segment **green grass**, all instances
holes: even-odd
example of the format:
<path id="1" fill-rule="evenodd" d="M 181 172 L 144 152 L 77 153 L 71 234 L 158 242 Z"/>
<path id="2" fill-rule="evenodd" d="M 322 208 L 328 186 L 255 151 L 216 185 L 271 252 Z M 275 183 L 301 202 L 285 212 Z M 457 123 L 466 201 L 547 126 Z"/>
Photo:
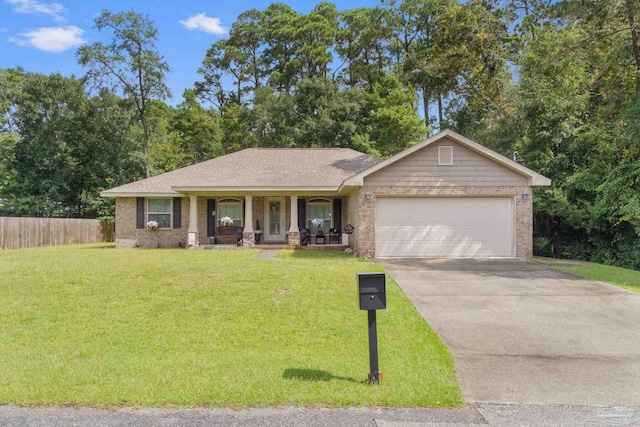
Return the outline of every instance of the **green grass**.
<path id="1" fill-rule="evenodd" d="M 378 312 L 380 365 L 384 380 L 378 388 L 364 383 L 368 370 L 367 314 L 357 309 L 355 274 L 361 271 L 382 271 L 381 266 L 341 255 L 311 251 L 307 254 L 283 253 L 294 259 L 277 262 L 252 258 L 254 250 L 205 251 L 171 250 L 115 250 L 109 245 L 78 246 L 0 251 L 0 404 L 34 405 L 135 406 L 207 406 L 240 407 L 293 405 L 340 407 L 351 406 L 448 407 L 462 404 L 451 355 L 395 284 L 388 282 L 388 310 Z M 316 258 L 315 262 L 296 261 L 299 256 Z"/>
<path id="2" fill-rule="evenodd" d="M 340 250 L 280 250 L 277 256 L 278 258 L 289 259 L 310 260 L 331 259 L 335 260 L 337 259 L 356 260 L 365 261 L 362 259 L 354 258 L 352 255 Z"/>
<path id="3" fill-rule="evenodd" d="M 610 266 L 594 263 L 589 263 L 585 265 L 571 266 L 553 266 L 556 268 L 581 276 L 615 285 L 640 294 L 640 271 L 620 267 Z"/>

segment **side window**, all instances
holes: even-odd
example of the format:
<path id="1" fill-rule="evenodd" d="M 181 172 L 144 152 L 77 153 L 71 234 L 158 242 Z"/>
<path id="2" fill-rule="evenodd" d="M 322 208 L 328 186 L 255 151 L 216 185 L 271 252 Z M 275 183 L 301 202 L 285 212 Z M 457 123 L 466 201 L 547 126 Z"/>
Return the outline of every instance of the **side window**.
<path id="1" fill-rule="evenodd" d="M 158 228 L 163 228 L 170 229 L 172 222 L 172 198 L 164 198 L 160 199 L 150 198 L 147 203 L 147 222 L 154 221 L 158 223 Z"/>

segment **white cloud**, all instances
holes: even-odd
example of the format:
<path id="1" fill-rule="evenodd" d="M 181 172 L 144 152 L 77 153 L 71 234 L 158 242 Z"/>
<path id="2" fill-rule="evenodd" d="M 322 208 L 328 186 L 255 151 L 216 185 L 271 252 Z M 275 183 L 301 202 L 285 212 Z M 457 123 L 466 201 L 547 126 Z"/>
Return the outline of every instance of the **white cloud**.
<path id="1" fill-rule="evenodd" d="M 0 27 L 0 33 L 3 33 L 8 31 L 8 28 L 6 28 L 2 27 L 1 29 Z"/>
<path id="2" fill-rule="evenodd" d="M 82 44 L 87 41 L 81 37 L 83 30 L 74 26 L 68 26 L 66 27 L 47 27 L 19 34 L 17 38 L 11 37 L 9 40 L 21 46 L 30 46 L 45 51 L 58 53 Z"/>
<path id="3" fill-rule="evenodd" d="M 64 7 L 58 3 L 40 3 L 36 0 L 5 0 L 6 3 L 13 5 L 13 10 L 16 12 L 28 14 L 37 13 L 43 14 L 51 16 L 55 21 L 63 21 L 62 13 L 64 12 Z"/>
<path id="4" fill-rule="evenodd" d="M 186 29 L 191 30 L 197 30 L 202 31 L 208 33 L 219 35 L 225 35 L 228 33 L 227 29 L 222 26 L 219 18 L 208 17 L 205 13 L 203 13 L 190 17 L 186 20 L 179 21 Z"/>

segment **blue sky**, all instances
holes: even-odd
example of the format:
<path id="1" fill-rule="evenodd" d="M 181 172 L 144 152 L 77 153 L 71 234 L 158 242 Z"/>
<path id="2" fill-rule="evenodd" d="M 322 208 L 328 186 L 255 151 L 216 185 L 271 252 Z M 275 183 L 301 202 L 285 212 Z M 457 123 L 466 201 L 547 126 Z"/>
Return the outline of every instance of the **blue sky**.
<path id="1" fill-rule="evenodd" d="M 213 1 L 187 0 L 183 1 L 149 0 L 128 1 L 118 0 L 105 1 L 101 0 L 0 0 L 0 68 L 22 67 L 28 71 L 46 73 L 60 72 L 64 75 L 82 76 L 85 70 L 76 63 L 75 51 L 82 44 L 108 40 L 108 35 L 97 31 L 93 28 L 95 17 L 105 8 L 113 12 L 132 10 L 150 15 L 159 31 L 158 47 L 172 69 L 167 82 L 173 94 L 172 103 L 179 103 L 184 89 L 191 87 L 198 78 L 197 71 L 210 44 L 225 37 L 226 32 L 239 14 L 251 8 L 262 10 L 275 1 L 251 1 L 243 0 Z M 339 10 L 378 5 L 380 0 L 343 0 L 334 2 Z M 309 12 L 318 1 L 282 1 L 300 12 Z"/>

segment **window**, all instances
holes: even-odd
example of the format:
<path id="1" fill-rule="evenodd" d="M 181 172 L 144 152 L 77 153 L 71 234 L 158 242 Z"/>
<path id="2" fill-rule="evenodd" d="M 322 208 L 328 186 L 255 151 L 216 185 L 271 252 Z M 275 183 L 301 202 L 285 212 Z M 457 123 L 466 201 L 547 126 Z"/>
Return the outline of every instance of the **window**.
<path id="1" fill-rule="evenodd" d="M 438 149 L 438 165 L 453 165 L 453 147 L 451 146 L 439 146 Z"/>
<path id="2" fill-rule="evenodd" d="M 234 226 L 243 226 L 243 214 L 242 210 L 243 204 L 241 200 L 233 198 L 226 198 L 218 200 L 218 209 L 217 216 L 218 222 L 217 226 L 223 225 L 220 222 L 220 220 L 225 217 L 230 217 L 233 221 Z"/>
<path id="3" fill-rule="evenodd" d="M 308 227 L 313 234 L 321 230 L 327 234 L 332 227 L 332 201 L 328 199 L 312 199 L 308 201 Z M 325 224 L 321 227 L 316 227 L 311 221 L 316 218 L 323 219 Z"/>
<path id="4" fill-rule="evenodd" d="M 148 199 L 147 212 L 147 221 L 154 221 L 158 223 L 158 228 L 171 228 L 172 220 L 172 198 L 167 198 L 165 199 Z"/>

